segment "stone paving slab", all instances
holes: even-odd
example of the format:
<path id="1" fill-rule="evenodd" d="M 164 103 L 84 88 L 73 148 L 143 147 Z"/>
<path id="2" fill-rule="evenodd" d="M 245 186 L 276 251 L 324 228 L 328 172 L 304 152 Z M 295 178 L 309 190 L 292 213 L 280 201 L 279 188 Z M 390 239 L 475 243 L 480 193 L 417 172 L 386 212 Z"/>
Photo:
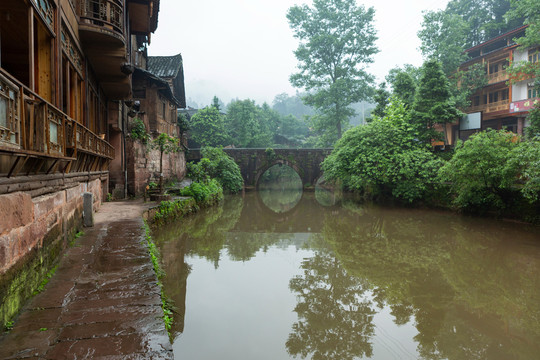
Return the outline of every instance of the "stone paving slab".
<path id="1" fill-rule="evenodd" d="M 173 359 L 173 353 L 162 318 L 160 292 L 144 239 L 142 212 L 149 206 L 141 201 L 104 203 L 95 217 L 95 227 L 85 229 L 85 235 L 78 239 L 75 245 L 65 253 L 55 274 L 42 292 L 29 302 L 16 320 L 14 329 L 0 337 L 0 359 Z"/>

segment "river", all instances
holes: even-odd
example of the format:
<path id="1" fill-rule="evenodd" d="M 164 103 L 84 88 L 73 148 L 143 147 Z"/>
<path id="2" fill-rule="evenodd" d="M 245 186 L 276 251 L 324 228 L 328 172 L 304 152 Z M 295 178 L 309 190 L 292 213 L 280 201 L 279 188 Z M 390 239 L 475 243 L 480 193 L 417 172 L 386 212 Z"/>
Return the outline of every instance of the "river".
<path id="1" fill-rule="evenodd" d="M 200 212 L 153 232 L 160 250 L 166 275 L 163 279 L 164 290 L 176 307 L 172 332 L 175 358 L 184 360 L 299 359 L 537 359 L 540 353 L 540 236 L 538 227 L 490 219 L 466 217 L 442 211 L 394 208 L 358 204 L 351 201 L 336 201 L 331 193 L 305 193 L 298 195 L 269 189 L 262 191 L 227 197 L 221 205 Z"/>

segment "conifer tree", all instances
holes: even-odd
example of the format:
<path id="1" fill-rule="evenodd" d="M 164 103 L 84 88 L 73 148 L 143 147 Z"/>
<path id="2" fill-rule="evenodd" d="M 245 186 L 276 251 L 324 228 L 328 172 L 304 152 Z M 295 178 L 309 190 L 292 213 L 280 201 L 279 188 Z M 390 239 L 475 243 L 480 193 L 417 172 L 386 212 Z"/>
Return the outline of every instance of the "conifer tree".
<path id="1" fill-rule="evenodd" d="M 412 122 L 415 127 L 419 140 L 427 144 L 431 143 L 432 140 L 439 140 L 443 137 L 435 128 L 436 124 L 442 124 L 445 134 L 445 143 L 446 141 L 446 128 L 445 124 L 456 120 L 461 114 L 452 99 L 449 87 L 449 82 L 442 70 L 440 62 L 436 60 L 429 60 L 423 64 L 423 73 L 420 79 L 413 106 L 412 118 Z"/>

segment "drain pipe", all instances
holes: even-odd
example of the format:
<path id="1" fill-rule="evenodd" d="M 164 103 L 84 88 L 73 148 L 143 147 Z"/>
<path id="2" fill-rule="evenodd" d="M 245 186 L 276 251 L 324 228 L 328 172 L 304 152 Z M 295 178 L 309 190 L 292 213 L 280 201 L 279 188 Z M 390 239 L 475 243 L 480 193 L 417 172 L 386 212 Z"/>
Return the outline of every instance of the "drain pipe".
<path id="1" fill-rule="evenodd" d="M 124 178 L 124 199 L 127 198 L 127 181 L 128 177 L 127 173 L 126 154 L 126 136 L 127 128 L 126 130 L 125 111 L 125 106 L 123 101 L 121 101 L 122 111 L 122 167 Z"/>

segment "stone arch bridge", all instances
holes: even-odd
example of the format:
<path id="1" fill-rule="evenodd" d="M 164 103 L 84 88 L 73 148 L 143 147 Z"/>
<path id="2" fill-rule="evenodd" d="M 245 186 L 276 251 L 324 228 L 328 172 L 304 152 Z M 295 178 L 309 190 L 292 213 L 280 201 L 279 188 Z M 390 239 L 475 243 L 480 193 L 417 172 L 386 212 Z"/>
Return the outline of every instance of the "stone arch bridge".
<path id="1" fill-rule="evenodd" d="M 304 187 L 315 184 L 322 174 L 320 165 L 325 158 L 331 153 L 332 149 L 328 148 L 320 149 L 277 149 L 245 148 L 228 148 L 222 150 L 232 157 L 239 166 L 246 187 L 257 187 L 259 179 L 266 170 L 275 165 L 280 164 L 288 165 L 296 171 L 300 178 Z M 187 161 L 198 161 L 201 157 L 200 149 L 189 149 L 186 158 Z"/>

